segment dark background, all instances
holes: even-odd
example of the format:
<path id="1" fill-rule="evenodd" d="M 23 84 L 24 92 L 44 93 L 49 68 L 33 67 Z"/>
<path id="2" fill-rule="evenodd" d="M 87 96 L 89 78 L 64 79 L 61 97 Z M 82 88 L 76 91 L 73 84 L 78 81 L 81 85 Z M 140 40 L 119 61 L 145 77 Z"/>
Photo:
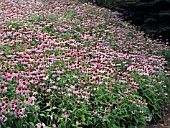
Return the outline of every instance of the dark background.
<path id="1" fill-rule="evenodd" d="M 93 1 L 99 6 L 105 7 L 110 9 L 114 11 L 115 10 L 121 13 L 122 13 L 122 18 L 127 21 L 131 21 L 133 25 L 139 26 L 139 30 L 141 30 L 143 31 L 152 38 L 161 40 L 165 43 L 170 41 L 170 0 L 90 0 L 91 2 Z"/>

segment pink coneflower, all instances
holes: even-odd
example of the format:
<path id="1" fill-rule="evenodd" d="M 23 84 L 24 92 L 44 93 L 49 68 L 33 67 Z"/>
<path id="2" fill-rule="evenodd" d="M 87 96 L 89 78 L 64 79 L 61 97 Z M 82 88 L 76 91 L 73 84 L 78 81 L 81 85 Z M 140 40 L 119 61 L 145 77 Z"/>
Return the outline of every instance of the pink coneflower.
<path id="1" fill-rule="evenodd" d="M 105 112 L 108 113 L 110 109 L 110 107 L 105 107 Z"/>
<path id="2" fill-rule="evenodd" d="M 88 101 L 87 104 L 90 105 L 91 105 L 91 102 Z"/>
<path id="3" fill-rule="evenodd" d="M 7 121 L 7 117 L 6 117 L 2 114 L 0 112 L 0 120 L 4 122 Z"/>
<path id="4" fill-rule="evenodd" d="M 102 116 L 99 112 L 98 117 L 101 118 L 102 118 Z"/>
<path id="5" fill-rule="evenodd" d="M 46 106 L 50 106 L 50 102 L 48 102 L 47 101 Z"/>
<path id="6" fill-rule="evenodd" d="M 8 76 L 7 75 L 7 80 L 10 81 L 12 81 L 13 77 L 12 75 Z"/>
<path id="7" fill-rule="evenodd" d="M 128 89 L 124 89 L 124 93 L 127 94 L 129 93 L 129 90 Z"/>
<path id="8" fill-rule="evenodd" d="M 5 93 L 7 91 L 7 87 L 5 86 L 1 86 L 0 88 L 0 92 Z"/>
<path id="9" fill-rule="evenodd" d="M 63 107 L 62 112 L 65 112 L 66 110 L 66 108 L 64 108 Z"/>
<path id="10" fill-rule="evenodd" d="M 150 122 L 151 121 L 151 117 L 147 116 L 146 117 L 146 121 Z"/>
<path id="11" fill-rule="evenodd" d="M 121 103 L 121 100 L 119 99 L 115 100 L 119 103 Z"/>
<path id="12" fill-rule="evenodd" d="M 110 101 L 109 106 L 113 106 L 113 103 L 111 102 Z"/>
<path id="13" fill-rule="evenodd" d="M 37 124 L 36 123 L 35 128 L 45 128 L 46 127 L 44 123 L 42 122 Z"/>
<path id="14" fill-rule="evenodd" d="M 3 110 L 2 111 L 0 110 L 2 112 L 5 114 L 9 113 L 10 112 L 10 109 L 6 108 Z M 1 108 L 0 108 L 1 109 Z"/>
<path id="15" fill-rule="evenodd" d="M 144 113 L 144 110 L 140 110 L 140 113 Z"/>
<path id="16" fill-rule="evenodd" d="M 52 127 L 55 128 L 57 127 L 55 122 L 54 124 L 53 122 Z"/>
<path id="17" fill-rule="evenodd" d="M 80 120 L 76 122 L 77 125 L 81 125 L 82 122 Z"/>
<path id="18" fill-rule="evenodd" d="M 21 88 L 16 88 L 16 90 L 15 90 L 17 94 L 19 94 L 23 91 L 22 90 Z"/>
<path id="19" fill-rule="evenodd" d="M 61 115 L 65 118 L 68 118 L 70 115 L 70 113 L 68 112 L 66 112 L 63 114 Z"/>
<path id="20" fill-rule="evenodd" d="M 97 114 L 97 111 L 95 110 L 92 111 L 93 114 Z"/>
<path id="21" fill-rule="evenodd" d="M 29 105 L 33 106 L 35 103 L 35 101 L 34 100 L 30 100 L 30 101 Z"/>

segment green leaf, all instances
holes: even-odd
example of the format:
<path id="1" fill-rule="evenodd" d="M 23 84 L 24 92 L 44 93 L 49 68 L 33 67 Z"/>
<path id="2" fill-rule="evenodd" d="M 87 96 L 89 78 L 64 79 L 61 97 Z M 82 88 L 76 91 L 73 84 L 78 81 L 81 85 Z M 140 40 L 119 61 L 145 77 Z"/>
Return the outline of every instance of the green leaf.
<path id="1" fill-rule="evenodd" d="M 34 126 L 34 123 L 33 122 L 29 122 L 30 125 L 33 126 Z"/>
<path id="2" fill-rule="evenodd" d="M 41 114 L 43 113 L 39 114 L 41 117 L 45 117 L 45 114 Z"/>
<path id="3" fill-rule="evenodd" d="M 85 115 L 82 115 L 82 122 L 85 122 Z"/>
<path id="4" fill-rule="evenodd" d="M 49 109 L 44 110 L 50 112 L 51 110 L 51 108 Z"/>

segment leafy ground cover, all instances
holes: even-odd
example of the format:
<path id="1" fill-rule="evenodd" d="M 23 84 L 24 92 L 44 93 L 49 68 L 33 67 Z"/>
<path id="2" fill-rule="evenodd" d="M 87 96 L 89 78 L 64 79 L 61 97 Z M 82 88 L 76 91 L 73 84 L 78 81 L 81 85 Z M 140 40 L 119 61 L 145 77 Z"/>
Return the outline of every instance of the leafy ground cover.
<path id="1" fill-rule="evenodd" d="M 148 38 L 144 38 L 144 33 L 137 31 L 135 27 L 126 22 L 122 22 L 117 12 L 112 12 L 106 9 L 94 6 L 91 4 L 69 4 L 61 1 L 46 3 L 39 1 L 19 1 L 7 0 L 0 3 L 0 61 L 0 121 L 0 126 L 6 128 L 31 128 L 35 127 L 80 128 L 102 128 L 145 127 L 147 123 L 154 121 L 161 117 L 165 104 L 168 100 L 168 74 L 165 70 L 165 67 L 168 63 L 162 53 L 169 50 L 166 46 Z"/>

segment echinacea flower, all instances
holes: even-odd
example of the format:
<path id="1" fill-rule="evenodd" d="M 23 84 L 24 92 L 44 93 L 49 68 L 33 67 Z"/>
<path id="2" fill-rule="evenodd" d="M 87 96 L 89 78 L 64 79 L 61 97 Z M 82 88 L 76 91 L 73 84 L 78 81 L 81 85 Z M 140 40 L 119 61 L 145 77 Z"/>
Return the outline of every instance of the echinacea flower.
<path id="1" fill-rule="evenodd" d="M 68 112 L 66 112 L 63 114 L 61 115 L 65 118 L 68 118 L 70 115 L 70 113 Z"/>
<path id="2" fill-rule="evenodd" d="M 109 106 L 113 106 L 113 103 L 111 102 L 110 101 Z"/>
<path id="3" fill-rule="evenodd" d="M 82 123 L 80 120 L 76 122 L 77 125 L 81 125 Z"/>
<path id="4" fill-rule="evenodd" d="M 150 116 L 146 116 L 146 121 L 150 122 L 151 121 L 151 117 Z"/>
<path id="5" fill-rule="evenodd" d="M 7 87 L 5 86 L 1 86 L 0 88 L 0 92 L 5 93 L 7 91 Z"/>
<path id="6" fill-rule="evenodd" d="M 6 117 L 2 114 L 0 112 L 0 120 L 4 122 L 8 121 L 7 120 L 7 117 Z"/>
<path id="7" fill-rule="evenodd" d="M 95 110 L 92 111 L 93 114 L 97 114 L 97 111 Z"/>
<path id="8" fill-rule="evenodd" d="M 99 112 L 98 114 L 98 117 L 101 118 L 102 118 L 102 116 Z"/>
<path id="9" fill-rule="evenodd" d="M 46 128 L 45 124 L 42 122 L 37 124 L 36 123 L 35 128 Z"/>
<path id="10" fill-rule="evenodd" d="M 53 122 L 52 127 L 55 128 L 57 127 L 55 122 L 54 124 Z"/>

